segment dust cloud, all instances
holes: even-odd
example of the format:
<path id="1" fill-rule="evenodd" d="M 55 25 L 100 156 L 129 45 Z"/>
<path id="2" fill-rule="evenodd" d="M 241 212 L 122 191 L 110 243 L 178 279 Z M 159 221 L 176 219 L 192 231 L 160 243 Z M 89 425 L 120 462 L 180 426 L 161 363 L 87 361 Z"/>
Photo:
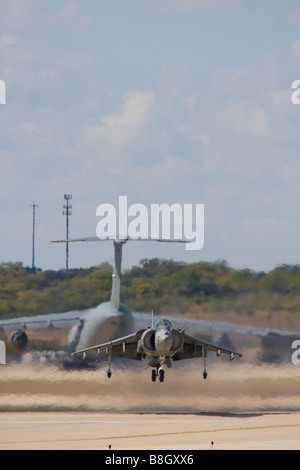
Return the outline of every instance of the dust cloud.
<path id="1" fill-rule="evenodd" d="M 106 375 L 106 365 L 95 371 L 65 371 L 48 364 L 16 364 L 1 366 L 0 385 L 0 411 L 86 411 L 144 413 L 237 413 L 287 411 L 300 411 L 300 368 L 292 364 L 280 365 L 258 365 L 224 362 L 212 365 L 208 369 L 208 377 L 205 381 L 202 376 L 202 362 L 192 361 L 187 364 L 174 365 L 171 369 L 166 370 L 164 383 L 152 382 L 150 370 L 145 361 L 129 368 L 112 366 L 113 375 L 109 380 Z"/>

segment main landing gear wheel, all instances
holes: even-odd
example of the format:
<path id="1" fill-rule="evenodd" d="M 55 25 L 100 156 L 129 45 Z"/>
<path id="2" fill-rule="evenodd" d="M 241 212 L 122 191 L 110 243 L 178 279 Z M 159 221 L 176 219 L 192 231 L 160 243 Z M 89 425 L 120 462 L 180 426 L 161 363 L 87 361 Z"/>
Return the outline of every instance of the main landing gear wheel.
<path id="1" fill-rule="evenodd" d="M 156 381 L 157 373 L 155 369 L 153 369 L 152 372 L 152 381 L 155 382 Z"/>

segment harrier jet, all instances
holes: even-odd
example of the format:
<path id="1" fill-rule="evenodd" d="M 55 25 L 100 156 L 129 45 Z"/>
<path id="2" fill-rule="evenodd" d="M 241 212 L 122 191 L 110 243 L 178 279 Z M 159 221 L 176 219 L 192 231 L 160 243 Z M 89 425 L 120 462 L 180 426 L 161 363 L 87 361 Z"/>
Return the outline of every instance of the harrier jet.
<path id="1" fill-rule="evenodd" d="M 108 364 L 107 377 L 111 378 L 111 357 L 116 356 L 136 360 L 141 360 L 146 357 L 149 361 L 149 366 L 153 368 L 151 377 L 154 382 L 158 376 L 160 382 L 164 382 L 165 367 L 172 367 L 172 361 L 175 361 L 199 357 L 203 357 L 204 365 L 203 378 L 207 379 L 206 360 L 208 351 L 214 351 L 219 357 L 221 353 L 228 354 L 231 361 L 236 357 L 241 357 L 241 354 L 206 342 L 192 336 L 187 335 L 183 329 L 173 329 L 171 322 L 167 319 L 161 319 L 154 325 L 152 319 L 152 327 L 147 329 L 142 329 L 133 334 L 108 342 L 91 347 L 76 351 L 71 355 L 76 355 L 80 354 L 85 358 L 88 352 L 95 351 L 100 355 L 103 351 L 107 354 Z"/>

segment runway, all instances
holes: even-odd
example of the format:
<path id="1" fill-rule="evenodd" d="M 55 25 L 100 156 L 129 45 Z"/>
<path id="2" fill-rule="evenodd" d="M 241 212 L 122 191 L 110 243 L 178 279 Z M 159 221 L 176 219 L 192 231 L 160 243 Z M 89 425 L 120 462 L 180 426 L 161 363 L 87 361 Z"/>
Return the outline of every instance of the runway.
<path id="1" fill-rule="evenodd" d="M 300 405 L 299 368 L 291 364 L 283 366 L 257 366 L 224 362 L 210 367 L 207 380 L 203 380 L 201 366 L 196 362 L 187 367 L 175 367 L 166 371 L 165 383 L 151 381 L 149 370 L 139 365 L 132 369 L 114 367 L 112 378 L 107 379 L 105 368 L 94 371 L 73 371 L 67 372 L 46 364 L 24 364 L 0 366 L 0 449 L 12 450 L 61 449 L 90 449 L 107 450 L 109 445 L 114 450 L 159 450 L 210 450 L 212 440 L 214 450 L 241 449 L 300 449 Z"/>
<path id="2" fill-rule="evenodd" d="M 226 416 L 204 415 L 135 414 L 84 412 L 26 412 L 22 413 L 2 412 L 0 416 L 0 449 L 13 450 L 42 450 L 108 450 L 109 446 L 114 450 L 180 450 L 188 452 L 195 450 L 293 450 L 300 449 L 300 413 L 234 414 Z"/>

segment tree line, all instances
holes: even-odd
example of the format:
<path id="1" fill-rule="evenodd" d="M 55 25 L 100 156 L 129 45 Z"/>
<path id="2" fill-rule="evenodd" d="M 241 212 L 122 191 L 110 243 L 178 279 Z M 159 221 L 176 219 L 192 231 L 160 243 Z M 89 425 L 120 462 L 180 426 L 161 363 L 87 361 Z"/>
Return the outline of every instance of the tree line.
<path id="1" fill-rule="evenodd" d="M 275 311 L 284 311 L 296 315 L 300 312 L 300 265 L 281 265 L 268 272 L 258 272 L 248 269 L 233 269 L 223 260 L 212 262 L 199 262 L 190 264 L 176 261 L 154 258 L 141 260 L 139 265 L 123 271 L 121 286 L 121 301 L 129 306 L 132 311 L 150 311 L 154 309 L 161 314 L 178 313 L 183 314 L 190 311 L 213 312 L 225 312 L 233 311 L 241 315 L 253 315 L 258 311 L 264 311 L 270 314 Z M 0 267 L 0 319 L 49 313 L 56 313 L 93 307 L 110 299 L 112 267 L 108 262 L 85 269 L 53 270 L 38 270 L 34 273 L 20 262 L 1 262 Z"/>

